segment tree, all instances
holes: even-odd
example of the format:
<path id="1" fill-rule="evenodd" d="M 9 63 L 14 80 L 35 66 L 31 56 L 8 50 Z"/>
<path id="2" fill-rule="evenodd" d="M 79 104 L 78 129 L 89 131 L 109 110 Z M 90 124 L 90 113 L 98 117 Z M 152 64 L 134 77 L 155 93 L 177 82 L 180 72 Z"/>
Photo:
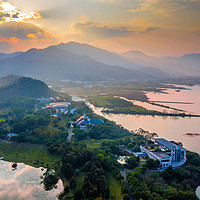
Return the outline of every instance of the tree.
<path id="1" fill-rule="evenodd" d="M 130 198 L 128 194 L 126 192 L 123 196 L 123 200 L 130 200 Z"/>
<path id="2" fill-rule="evenodd" d="M 83 194 L 82 190 L 76 190 L 74 194 L 74 200 L 79 200 L 83 198 Z"/>
<path id="3" fill-rule="evenodd" d="M 191 159 L 190 164 L 192 165 L 196 165 L 194 166 L 200 167 L 200 158 L 199 157 L 195 157 Z"/>
<path id="4" fill-rule="evenodd" d="M 148 158 L 145 164 L 147 167 L 147 168 L 152 169 L 158 168 L 160 164 L 161 163 L 157 160 L 149 159 Z"/>
<path id="5" fill-rule="evenodd" d="M 76 187 L 76 181 L 74 177 L 73 176 L 70 180 L 70 189 L 74 190 Z"/>
<path id="6" fill-rule="evenodd" d="M 139 158 L 135 157 L 137 156 L 132 155 L 130 158 L 126 159 L 126 162 L 130 169 L 132 169 L 138 166 L 139 162 Z"/>
<path id="7" fill-rule="evenodd" d="M 43 176 L 43 180 L 42 182 L 44 185 L 45 190 L 47 190 L 47 191 L 57 187 L 56 185 L 58 181 L 58 180 L 57 176 L 56 176 L 54 171 L 49 169 L 48 167 L 46 172 L 45 172 Z"/>

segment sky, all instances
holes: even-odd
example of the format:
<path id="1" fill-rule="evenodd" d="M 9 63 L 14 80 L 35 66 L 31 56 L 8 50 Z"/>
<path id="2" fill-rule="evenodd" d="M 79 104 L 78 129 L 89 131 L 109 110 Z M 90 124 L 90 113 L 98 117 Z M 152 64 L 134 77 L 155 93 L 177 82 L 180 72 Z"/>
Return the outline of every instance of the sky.
<path id="1" fill-rule="evenodd" d="M 108 50 L 118 52 L 123 52 L 131 50 L 138 50 L 152 56 L 179 56 L 190 53 L 200 53 L 200 0 L 6 0 L 0 0 L 0 52 L 8 53 L 18 51 L 25 51 L 31 48 L 44 48 L 50 45 L 58 44 L 62 42 L 66 43 L 72 41 L 90 44 Z"/>

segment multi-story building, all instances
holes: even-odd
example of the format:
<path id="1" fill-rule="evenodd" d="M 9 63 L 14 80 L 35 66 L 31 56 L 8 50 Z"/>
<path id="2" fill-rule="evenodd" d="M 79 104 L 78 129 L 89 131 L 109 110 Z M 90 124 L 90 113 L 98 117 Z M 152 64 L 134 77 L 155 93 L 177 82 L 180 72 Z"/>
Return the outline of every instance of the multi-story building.
<path id="1" fill-rule="evenodd" d="M 181 147 L 181 145 L 176 143 L 172 141 L 173 142 L 170 142 L 162 138 L 155 138 L 154 140 L 156 145 L 157 143 L 162 149 L 163 150 L 170 156 L 171 156 L 172 160 L 172 161 L 179 162 L 180 162 L 186 158 L 186 149 L 183 149 L 185 148 Z"/>
<path id="2" fill-rule="evenodd" d="M 171 165 L 172 167 L 176 167 L 180 166 L 184 164 L 186 160 L 186 149 L 185 149 L 178 144 L 172 141 L 172 142 L 165 140 L 167 139 L 161 138 L 156 138 L 155 140 L 154 138 L 155 145 L 153 146 L 158 148 L 150 148 L 147 146 L 141 145 L 140 147 L 141 151 L 146 153 L 147 154 L 149 158 L 151 158 L 155 160 L 159 160 L 162 168 L 163 170 Z"/>

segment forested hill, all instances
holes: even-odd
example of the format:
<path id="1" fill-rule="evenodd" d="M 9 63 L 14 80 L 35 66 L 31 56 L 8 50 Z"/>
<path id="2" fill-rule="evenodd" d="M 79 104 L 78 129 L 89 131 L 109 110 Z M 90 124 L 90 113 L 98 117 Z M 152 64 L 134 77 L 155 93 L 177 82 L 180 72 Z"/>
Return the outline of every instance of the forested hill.
<path id="1" fill-rule="evenodd" d="M 17 79 L 14 83 L 8 86 L 0 88 L 0 99 L 6 99 L 6 98 L 22 96 L 27 97 L 48 97 L 52 95 L 54 95 L 54 93 L 44 82 L 27 77 L 24 77 Z"/>
<path id="2" fill-rule="evenodd" d="M 17 81 L 17 79 L 21 78 L 24 76 L 9 74 L 11 75 L 4 76 L 6 77 L 1 77 L 0 80 L 0 87 L 4 87 L 12 84 L 16 81 Z"/>

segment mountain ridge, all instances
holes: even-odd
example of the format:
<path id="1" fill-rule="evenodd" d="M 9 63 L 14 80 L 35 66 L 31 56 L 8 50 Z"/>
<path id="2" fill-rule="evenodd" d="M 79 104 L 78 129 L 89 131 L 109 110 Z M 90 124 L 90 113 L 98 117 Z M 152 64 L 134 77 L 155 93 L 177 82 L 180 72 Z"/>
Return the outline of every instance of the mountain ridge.
<path id="1" fill-rule="evenodd" d="M 0 76 L 1 76 L 13 73 L 14 74 L 22 74 L 26 76 L 30 76 L 35 77 L 41 79 L 57 79 L 77 81 L 97 81 L 120 80 L 126 80 L 130 79 L 143 77 L 144 78 L 149 76 L 146 74 L 121 67 L 108 65 L 99 62 L 94 60 L 87 56 L 82 56 L 66 52 L 54 46 L 49 47 L 44 49 L 31 49 L 19 55 L 9 59 L 0 60 Z"/>
<path id="2" fill-rule="evenodd" d="M 70 42 L 68 43 L 62 43 L 58 45 L 54 45 L 57 47 L 65 51 L 70 52 L 74 54 L 81 55 L 86 55 L 95 60 L 103 63 L 109 65 L 120 66 L 129 69 L 136 70 L 140 72 L 145 73 L 152 77 L 163 78 L 168 76 L 168 74 L 167 73 L 153 67 L 147 66 L 149 67 L 143 66 L 139 63 L 137 63 L 132 60 L 131 61 L 125 58 L 119 54 L 114 52 L 111 52 L 107 50 L 96 47 L 93 46 L 85 43 Z"/>

